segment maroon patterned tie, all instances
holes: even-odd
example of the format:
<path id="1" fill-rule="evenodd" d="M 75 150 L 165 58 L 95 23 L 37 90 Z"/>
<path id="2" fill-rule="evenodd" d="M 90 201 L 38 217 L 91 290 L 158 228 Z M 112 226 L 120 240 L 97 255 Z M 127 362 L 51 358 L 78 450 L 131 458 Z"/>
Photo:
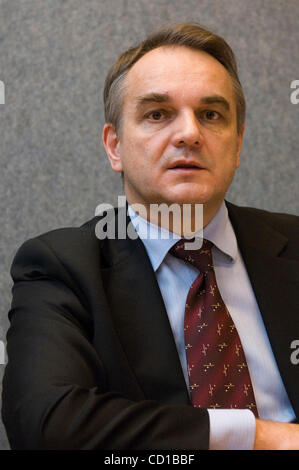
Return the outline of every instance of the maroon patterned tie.
<path id="1" fill-rule="evenodd" d="M 213 245 L 210 241 L 204 240 L 202 247 L 198 250 L 188 250 L 184 248 L 185 242 L 191 241 L 182 239 L 173 246 L 169 253 L 194 265 L 200 272 L 191 286 L 186 300 L 184 325 L 185 333 L 185 344 L 191 395 L 193 406 L 207 408 L 235 408 L 249 409 L 258 417 L 252 385 L 245 357 L 239 336 L 233 321 L 222 299 L 217 284 L 212 259 L 212 254 L 211 250 Z"/>

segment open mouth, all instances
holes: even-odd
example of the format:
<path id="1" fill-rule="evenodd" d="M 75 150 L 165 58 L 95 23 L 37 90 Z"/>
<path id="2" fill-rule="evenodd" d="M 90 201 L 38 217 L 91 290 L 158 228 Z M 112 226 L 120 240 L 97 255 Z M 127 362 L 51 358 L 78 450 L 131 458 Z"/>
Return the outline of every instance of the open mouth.
<path id="1" fill-rule="evenodd" d="M 184 172 L 191 171 L 198 171 L 203 169 L 203 167 L 196 161 L 190 161 L 182 160 L 178 160 L 171 165 L 169 169 L 176 171 L 180 171 Z"/>
<path id="2" fill-rule="evenodd" d="M 179 165 L 170 169 L 186 169 L 184 170 L 192 169 L 199 170 L 203 168 L 201 168 L 196 166 L 188 165 Z"/>
<path id="3" fill-rule="evenodd" d="M 195 165 L 189 165 L 179 164 L 175 166 L 170 168 L 171 170 L 176 171 L 185 171 L 183 172 L 192 171 L 199 171 L 203 169 L 202 167 Z"/>

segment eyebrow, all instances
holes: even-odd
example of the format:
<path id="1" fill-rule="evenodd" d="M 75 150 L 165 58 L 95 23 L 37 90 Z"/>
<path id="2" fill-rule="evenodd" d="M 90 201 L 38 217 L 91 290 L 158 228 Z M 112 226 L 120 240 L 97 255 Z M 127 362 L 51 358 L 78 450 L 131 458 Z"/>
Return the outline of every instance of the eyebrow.
<path id="1" fill-rule="evenodd" d="M 223 96 L 219 95 L 211 95 L 213 96 L 208 96 L 201 99 L 201 102 L 204 104 L 218 104 L 216 103 L 223 105 L 229 112 L 230 108 L 230 104 L 229 103 Z"/>
<path id="2" fill-rule="evenodd" d="M 154 93 L 154 92 L 142 96 L 138 96 L 136 100 L 137 102 L 137 106 L 141 106 L 148 103 L 155 102 L 157 103 L 168 102 L 171 100 L 168 94 Z"/>
<path id="3" fill-rule="evenodd" d="M 153 92 L 142 96 L 138 96 L 136 100 L 137 102 L 137 107 L 141 107 L 149 103 L 156 103 L 171 102 L 171 97 L 167 94 L 161 93 L 157 93 Z M 228 101 L 224 97 L 220 95 L 210 95 L 212 96 L 207 96 L 200 99 L 199 102 L 201 104 L 219 104 L 223 106 L 226 110 L 230 111 L 230 105 Z"/>

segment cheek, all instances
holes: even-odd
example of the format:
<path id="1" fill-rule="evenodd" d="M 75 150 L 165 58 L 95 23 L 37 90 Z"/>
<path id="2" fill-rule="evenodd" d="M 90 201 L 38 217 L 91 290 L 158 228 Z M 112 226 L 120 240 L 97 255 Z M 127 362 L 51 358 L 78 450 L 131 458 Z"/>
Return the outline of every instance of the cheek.
<path id="1" fill-rule="evenodd" d="M 150 167 L 150 144 L 145 143 L 143 140 L 138 139 L 138 135 L 134 137 L 125 139 L 122 144 L 121 149 L 121 155 L 123 170 L 128 179 L 132 181 L 138 181 L 142 180 L 145 184 L 151 174 Z"/>
<path id="2" fill-rule="evenodd" d="M 149 136 L 135 134 L 133 138 L 128 141 L 126 147 L 126 153 L 128 154 L 128 158 L 130 158 L 134 155 L 133 159 L 138 166 L 148 167 L 147 168 L 151 167 L 151 171 L 155 170 L 156 166 L 160 162 L 163 157 L 168 142 L 166 136 L 162 132 L 158 132 Z"/>
<path id="3" fill-rule="evenodd" d="M 210 154 L 212 159 L 212 163 L 216 166 L 222 167 L 229 166 L 235 166 L 237 162 L 237 141 L 230 136 L 222 135 L 220 139 L 216 139 L 212 137 L 206 141 L 207 145 L 208 154 Z"/>
<path id="4" fill-rule="evenodd" d="M 166 129 L 160 129 L 155 132 L 149 137 L 145 140 L 145 144 L 144 146 L 147 157 L 150 159 L 151 163 L 157 165 L 157 170 L 160 166 L 160 164 L 163 164 L 167 155 L 169 155 L 169 144 L 171 135 L 169 129 L 165 128 Z"/>

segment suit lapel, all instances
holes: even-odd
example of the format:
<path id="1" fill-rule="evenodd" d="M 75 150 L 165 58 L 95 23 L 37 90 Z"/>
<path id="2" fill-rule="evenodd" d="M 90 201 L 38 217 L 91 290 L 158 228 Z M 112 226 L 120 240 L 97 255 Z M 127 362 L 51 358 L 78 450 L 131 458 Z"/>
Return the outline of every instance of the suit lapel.
<path id="1" fill-rule="evenodd" d="M 238 242 L 256 297 L 279 369 L 291 402 L 297 417 L 299 413 L 298 384 L 298 367 L 291 362 L 291 357 L 292 350 L 290 346 L 293 340 L 299 338 L 298 319 L 297 315 L 298 309 L 298 302 L 299 262 L 292 259 L 292 255 L 288 248 L 288 239 L 280 233 L 267 224 L 251 211 L 227 203 L 230 218 L 237 236 Z"/>
<path id="2" fill-rule="evenodd" d="M 189 398 L 178 354 L 165 307 L 155 275 L 142 241 L 138 237 L 135 241 L 127 237 L 126 239 L 104 240 L 102 249 L 106 262 L 106 267 L 102 269 L 102 276 L 109 303 L 112 317 L 123 348 L 132 369 L 146 398 L 156 400 L 162 403 L 189 403 Z M 127 224 L 131 220 L 127 218 Z"/>

